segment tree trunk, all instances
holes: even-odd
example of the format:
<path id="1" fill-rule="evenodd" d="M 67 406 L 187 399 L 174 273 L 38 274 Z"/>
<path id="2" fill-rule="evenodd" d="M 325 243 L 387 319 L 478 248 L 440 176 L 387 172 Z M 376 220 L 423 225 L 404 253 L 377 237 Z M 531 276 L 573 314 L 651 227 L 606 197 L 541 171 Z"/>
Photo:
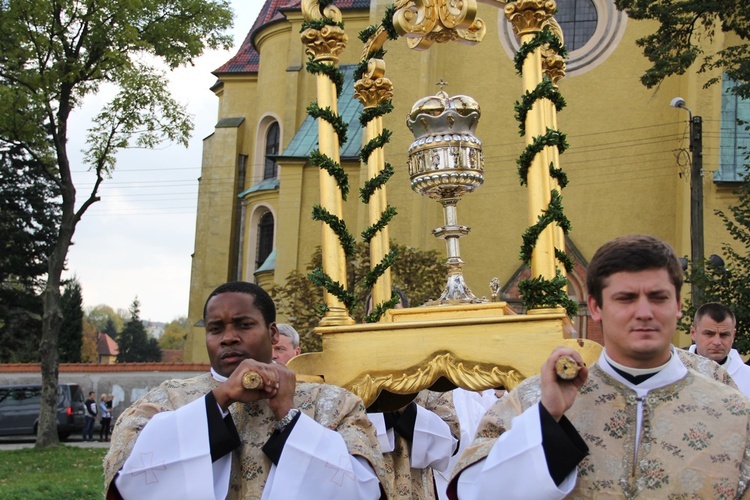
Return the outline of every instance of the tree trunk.
<path id="1" fill-rule="evenodd" d="M 57 424 L 58 385 L 59 365 L 58 339 L 62 320 L 62 313 L 60 305 L 60 281 L 71 238 L 65 235 L 72 234 L 73 228 L 66 225 L 66 221 L 63 217 L 58 240 L 49 258 L 48 277 L 43 296 L 44 311 L 42 336 L 40 344 L 42 387 L 41 402 L 36 444 L 35 448 L 56 447 L 59 443 Z"/>

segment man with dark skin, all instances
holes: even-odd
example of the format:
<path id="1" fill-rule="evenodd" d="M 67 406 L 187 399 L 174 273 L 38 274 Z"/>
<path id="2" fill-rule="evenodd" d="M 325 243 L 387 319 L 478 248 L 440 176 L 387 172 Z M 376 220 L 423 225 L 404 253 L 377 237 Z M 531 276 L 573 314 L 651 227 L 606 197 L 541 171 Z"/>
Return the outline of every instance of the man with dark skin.
<path id="1" fill-rule="evenodd" d="M 119 494 L 124 498 L 265 498 L 272 499 L 377 498 L 381 496 L 380 480 L 386 475 L 374 430 L 367 419 L 361 400 L 344 389 L 324 384 L 296 384 L 295 374 L 283 365 L 272 362 L 272 348 L 279 335 L 275 320 L 275 306 L 266 292 L 256 285 L 244 282 L 232 282 L 219 287 L 208 297 L 204 310 L 207 349 L 212 373 L 185 380 L 167 381 L 132 405 L 118 420 L 109 453 L 105 459 L 105 479 L 111 498 Z M 261 386 L 255 389 L 245 389 L 242 379 L 250 371 L 261 378 Z"/>

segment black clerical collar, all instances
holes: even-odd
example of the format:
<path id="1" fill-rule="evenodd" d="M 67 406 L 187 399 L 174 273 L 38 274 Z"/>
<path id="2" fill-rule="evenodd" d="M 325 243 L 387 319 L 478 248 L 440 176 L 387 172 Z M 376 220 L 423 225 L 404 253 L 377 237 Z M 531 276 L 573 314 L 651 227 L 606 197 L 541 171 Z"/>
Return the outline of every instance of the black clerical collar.
<path id="1" fill-rule="evenodd" d="M 605 359 L 612 369 L 626 380 L 634 385 L 638 385 L 644 382 L 660 372 L 668 365 L 672 355 L 671 353 L 668 361 L 662 365 L 657 367 L 643 369 L 627 367 L 615 361 L 608 356 L 605 348 L 604 355 Z"/>
<path id="2" fill-rule="evenodd" d="M 611 365 L 614 371 L 631 383 L 635 385 L 638 385 L 652 377 L 659 372 L 656 372 L 638 375 L 633 375 L 622 370 L 616 367 Z"/>
<path id="3" fill-rule="evenodd" d="M 718 362 L 719 365 L 723 366 L 727 363 L 728 359 L 728 356 L 726 356 L 726 357 L 719 361 Z"/>

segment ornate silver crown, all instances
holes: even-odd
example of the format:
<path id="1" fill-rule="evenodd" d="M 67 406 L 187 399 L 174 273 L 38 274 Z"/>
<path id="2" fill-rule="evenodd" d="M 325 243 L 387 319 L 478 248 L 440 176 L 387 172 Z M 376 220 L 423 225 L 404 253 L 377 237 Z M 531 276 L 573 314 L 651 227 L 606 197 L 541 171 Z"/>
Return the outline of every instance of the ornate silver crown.
<path id="1" fill-rule="evenodd" d="M 414 135 L 415 140 L 408 149 L 409 156 L 408 165 L 412 189 L 433 199 L 458 198 L 482 185 L 484 179 L 483 170 L 483 156 L 480 140 L 474 135 L 481 113 L 479 105 L 473 98 L 464 95 L 450 96 L 441 89 L 436 95 L 423 98 L 415 103 L 407 119 L 407 125 Z"/>

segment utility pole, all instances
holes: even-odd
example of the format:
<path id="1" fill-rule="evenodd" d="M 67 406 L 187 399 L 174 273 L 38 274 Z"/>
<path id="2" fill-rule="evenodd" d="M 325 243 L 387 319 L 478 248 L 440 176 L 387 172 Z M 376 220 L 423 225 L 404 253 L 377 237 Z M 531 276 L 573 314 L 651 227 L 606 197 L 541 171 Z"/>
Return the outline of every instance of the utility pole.
<path id="1" fill-rule="evenodd" d="M 689 117 L 689 121 L 691 162 L 690 177 L 690 228 L 691 250 L 691 266 L 692 270 L 704 268 L 704 234 L 703 211 L 703 177 L 702 144 L 702 116 L 693 116 L 691 109 L 687 107 L 684 99 L 680 97 L 674 97 L 670 103 L 671 107 L 687 110 Z M 703 299 L 702 292 L 695 282 L 691 279 L 691 300 L 697 307 L 702 305 Z"/>
<path id="2" fill-rule="evenodd" d="M 690 179 L 691 193 L 691 257 L 693 268 L 702 267 L 704 260 L 704 233 L 703 208 L 702 128 L 702 116 L 692 116 L 690 122 L 691 175 Z M 702 305 L 703 300 L 702 291 L 693 280 L 691 286 L 691 299 L 696 306 Z"/>

